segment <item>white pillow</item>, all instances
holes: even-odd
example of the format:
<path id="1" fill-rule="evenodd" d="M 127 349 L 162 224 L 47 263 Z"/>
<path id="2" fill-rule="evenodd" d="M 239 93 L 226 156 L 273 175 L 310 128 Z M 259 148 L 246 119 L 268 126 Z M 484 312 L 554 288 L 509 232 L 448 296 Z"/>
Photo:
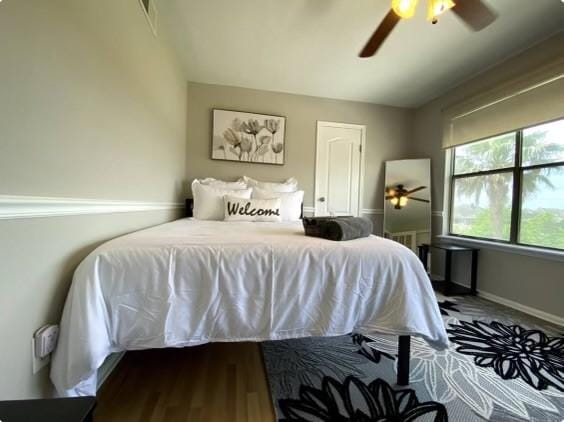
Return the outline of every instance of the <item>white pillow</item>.
<path id="1" fill-rule="evenodd" d="M 285 181 L 280 183 L 272 182 L 264 182 L 256 180 L 246 176 L 243 176 L 239 181 L 245 182 L 249 187 L 258 188 L 275 192 L 295 192 L 298 188 L 298 181 L 294 178 L 290 178 Z"/>
<path id="2" fill-rule="evenodd" d="M 280 198 L 270 199 L 244 199 L 228 195 L 225 195 L 224 200 L 225 207 L 224 212 L 225 221 L 238 221 L 271 222 L 277 222 L 281 221 L 280 212 L 281 200 Z"/>
<path id="3" fill-rule="evenodd" d="M 252 198 L 262 199 L 279 198 L 281 199 L 281 221 L 299 221 L 301 216 L 304 191 L 288 192 L 274 192 L 267 190 L 258 188 L 254 188 L 252 194 Z"/>
<path id="4" fill-rule="evenodd" d="M 209 177 L 204 179 L 196 179 L 200 184 L 205 185 L 217 187 L 225 189 L 233 189 L 231 190 L 240 189 L 248 189 L 247 183 L 240 179 L 240 180 L 233 182 L 229 182 Z"/>
<path id="5" fill-rule="evenodd" d="M 229 189 L 201 184 L 198 180 L 194 180 L 192 184 L 192 192 L 194 200 L 193 213 L 194 218 L 202 220 L 223 220 L 224 216 L 224 202 L 223 197 L 226 195 L 230 195 L 241 198 L 250 198 L 252 189 Z"/>

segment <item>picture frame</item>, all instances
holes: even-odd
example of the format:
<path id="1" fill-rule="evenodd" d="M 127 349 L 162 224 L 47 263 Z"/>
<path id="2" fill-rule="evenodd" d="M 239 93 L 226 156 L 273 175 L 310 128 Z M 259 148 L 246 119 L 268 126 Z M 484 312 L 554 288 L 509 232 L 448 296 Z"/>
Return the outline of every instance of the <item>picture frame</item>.
<path id="1" fill-rule="evenodd" d="M 285 159 L 285 139 L 286 117 L 257 113 L 219 109 L 212 109 L 212 139 L 211 158 L 214 160 L 233 161 L 247 163 L 284 165 Z"/>

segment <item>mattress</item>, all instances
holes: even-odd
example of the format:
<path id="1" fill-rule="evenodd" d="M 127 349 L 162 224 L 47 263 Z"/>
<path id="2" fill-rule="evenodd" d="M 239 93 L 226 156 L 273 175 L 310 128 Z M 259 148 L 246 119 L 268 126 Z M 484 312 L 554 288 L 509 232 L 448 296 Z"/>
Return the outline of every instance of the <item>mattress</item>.
<path id="1" fill-rule="evenodd" d="M 353 332 L 420 336 L 437 349 L 447 348 L 448 340 L 433 290 L 423 267 L 416 255 L 406 247 L 392 241 L 375 236 L 343 242 L 337 242 L 305 236 L 301 222 L 277 223 L 204 221 L 182 219 L 116 238 L 98 247 L 76 269 L 66 302 L 60 326 L 60 336 L 51 366 L 51 378 L 61 396 L 95 395 L 97 370 L 109 354 L 120 351 L 168 347 L 182 347 L 214 342 L 275 340 L 311 336 L 335 336 Z"/>

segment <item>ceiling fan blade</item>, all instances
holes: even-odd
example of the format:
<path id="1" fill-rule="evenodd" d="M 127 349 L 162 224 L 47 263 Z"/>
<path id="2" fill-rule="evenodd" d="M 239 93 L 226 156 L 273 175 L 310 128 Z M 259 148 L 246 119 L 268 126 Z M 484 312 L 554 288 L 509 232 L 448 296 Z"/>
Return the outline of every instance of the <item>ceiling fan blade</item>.
<path id="1" fill-rule="evenodd" d="M 414 189 L 408 191 L 404 194 L 408 195 L 421 190 L 426 189 L 426 186 L 421 186 L 419 187 L 418 187 Z"/>
<path id="2" fill-rule="evenodd" d="M 419 201 L 427 203 L 430 203 L 430 200 L 423 199 L 419 198 L 411 197 L 407 197 L 411 200 Z"/>
<path id="3" fill-rule="evenodd" d="M 384 18 L 365 46 L 359 54 L 359 57 L 365 58 L 373 56 L 383 43 L 389 35 L 401 18 L 391 9 Z"/>
<path id="4" fill-rule="evenodd" d="M 385 200 L 389 200 L 395 197 L 394 195 L 387 195 L 386 197 L 385 195 Z"/>
<path id="5" fill-rule="evenodd" d="M 475 31 L 479 31 L 485 28 L 494 22 L 497 17 L 497 13 L 486 5 L 480 0 L 459 0 L 456 5 L 452 10 L 465 24 Z"/>

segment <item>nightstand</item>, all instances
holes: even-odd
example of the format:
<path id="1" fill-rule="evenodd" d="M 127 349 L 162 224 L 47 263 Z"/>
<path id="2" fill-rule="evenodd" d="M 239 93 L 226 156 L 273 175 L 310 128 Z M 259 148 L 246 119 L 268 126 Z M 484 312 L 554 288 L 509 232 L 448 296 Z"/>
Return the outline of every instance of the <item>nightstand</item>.
<path id="1" fill-rule="evenodd" d="M 444 279 L 434 279 L 430 276 L 431 281 L 435 289 L 446 296 L 457 295 L 476 295 L 478 256 L 479 249 L 469 247 L 440 243 L 434 243 L 430 244 L 423 244 L 418 247 L 419 257 L 427 271 L 428 254 L 431 248 L 444 251 L 445 255 L 444 266 Z M 452 256 L 459 253 L 471 253 L 470 288 L 457 284 L 452 281 Z"/>

